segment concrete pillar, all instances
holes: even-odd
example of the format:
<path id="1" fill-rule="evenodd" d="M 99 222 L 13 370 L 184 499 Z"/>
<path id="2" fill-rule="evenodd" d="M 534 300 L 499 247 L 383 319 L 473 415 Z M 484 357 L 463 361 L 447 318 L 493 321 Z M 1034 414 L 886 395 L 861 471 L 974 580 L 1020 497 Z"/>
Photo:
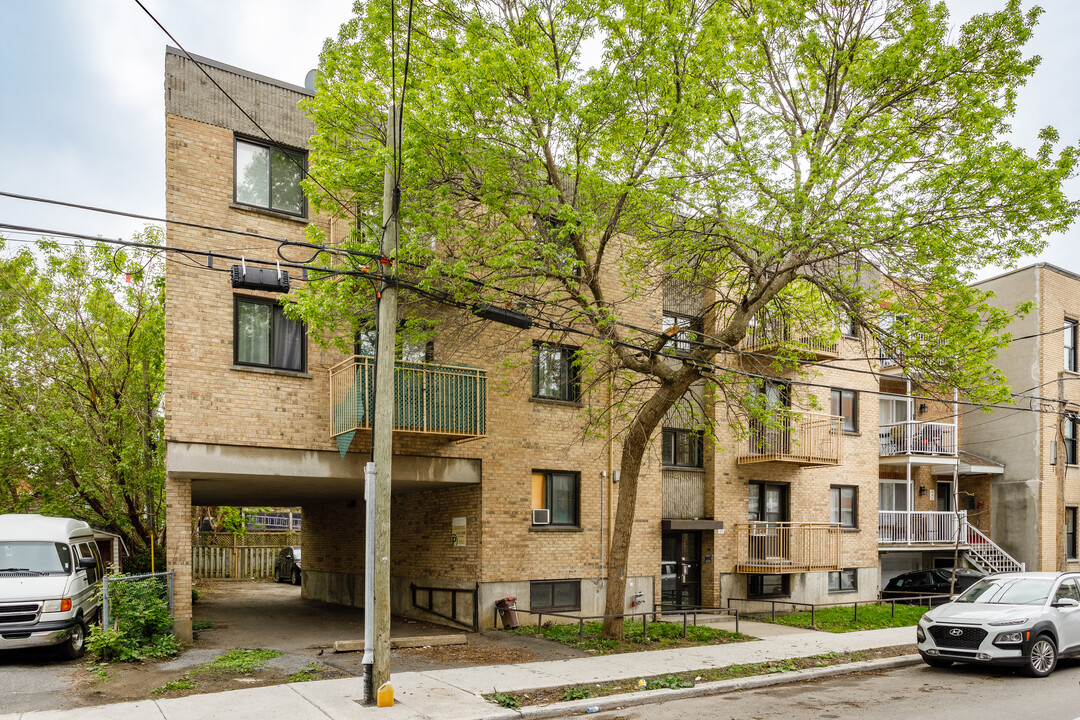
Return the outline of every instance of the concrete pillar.
<path id="1" fill-rule="evenodd" d="M 174 574 L 174 633 L 179 640 L 190 643 L 193 639 L 192 626 L 192 528 L 191 480 L 167 476 L 165 484 L 166 498 L 166 518 L 167 536 L 166 551 L 168 567 Z"/>

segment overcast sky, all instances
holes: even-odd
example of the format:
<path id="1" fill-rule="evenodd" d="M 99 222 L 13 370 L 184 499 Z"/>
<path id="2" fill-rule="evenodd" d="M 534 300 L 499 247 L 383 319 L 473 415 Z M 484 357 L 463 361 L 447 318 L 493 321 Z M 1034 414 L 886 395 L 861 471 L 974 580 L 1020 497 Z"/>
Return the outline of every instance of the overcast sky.
<path id="1" fill-rule="evenodd" d="M 170 41 L 133 0 L 0 0 L 0 94 L 6 106 L 0 114 L 0 190 L 156 216 L 164 215 L 164 48 Z M 188 51 L 301 86 L 307 72 L 316 66 L 321 45 L 351 14 L 350 0 L 142 0 Z M 1044 0 L 1045 13 L 1027 50 L 1042 57 L 1042 65 L 1020 94 L 1013 141 L 1033 149 L 1039 127 L 1054 125 L 1068 142 L 1080 140 L 1080 41 L 1080 3 L 1076 0 Z M 114 237 L 127 237 L 143 223 L 108 216 L 0 198 L 0 222 Z M 1076 255 L 1080 227 L 1053 238 L 1040 258 L 1025 258 L 1021 265 L 1042 259 L 1080 273 L 1080 259 Z M 977 11 L 999 8 L 1006 0 L 948 0 L 957 24 Z M 1080 196 L 1080 182 L 1073 180 L 1068 187 L 1071 197 Z"/>

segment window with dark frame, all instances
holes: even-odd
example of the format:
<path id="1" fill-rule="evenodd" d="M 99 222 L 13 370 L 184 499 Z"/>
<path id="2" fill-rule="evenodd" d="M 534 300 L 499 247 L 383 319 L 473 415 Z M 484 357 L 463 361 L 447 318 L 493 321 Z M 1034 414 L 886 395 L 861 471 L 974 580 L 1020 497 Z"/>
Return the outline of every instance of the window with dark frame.
<path id="1" fill-rule="evenodd" d="M 580 389 L 576 359 L 577 348 L 546 342 L 538 342 L 533 345 L 532 392 L 534 398 L 574 402 L 579 400 Z"/>
<path id="2" fill-rule="evenodd" d="M 845 312 L 841 312 L 840 317 L 840 329 L 843 336 L 857 338 L 859 335 L 857 322 L 853 316 Z"/>
<path id="3" fill-rule="evenodd" d="M 662 465 L 670 467 L 682 467 L 703 468 L 703 432 L 672 428 L 662 428 Z"/>
<path id="4" fill-rule="evenodd" d="M 530 610 L 537 611 L 541 610 L 550 611 L 577 611 L 581 609 L 580 594 L 581 580 L 563 580 L 561 581 L 534 581 L 530 583 Z"/>
<path id="5" fill-rule="evenodd" d="M 1077 464 L 1077 421 L 1067 416 L 1063 421 L 1063 436 L 1065 452 L 1065 460 L 1066 464 L 1071 465 Z"/>
<path id="6" fill-rule="evenodd" d="M 1066 507 L 1066 535 L 1065 539 L 1066 545 L 1066 554 L 1068 559 L 1077 559 L 1076 527 L 1077 525 L 1077 507 Z"/>
<path id="7" fill-rule="evenodd" d="M 577 527 L 579 523 L 579 505 L 580 485 L 579 474 L 575 472 L 548 471 L 534 470 L 532 474 L 532 483 L 531 496 L 533 509 L 547 509 L 549 513 L 549 524 L 553 526 L 564 526 Z"/>
<path id="8" fill-rule="evenodd" d="M 754 598 L 785 597 L 790 595 L 790 576 L 785 574 L 770 574 L 766 575 L 750 574 L 747 578 L 747 597 Z"/>
<path id="9" fill-rule="evenodd" d="M 852 568 L 828 573 L 828 591 L 831 593 L 852 592 L 857 590 L 857 570 Z"/>
<path id="10" fill-rule="evenodd" d="M 664 349 L 669 352 L 673 350 L 675 354 L 680 356 L 687 355 L 695 348 L 695 343 L 702 342 L 703 328 L 703 318 L 695 317 L 673 313 L 665 312 L 662 319 L 662 328 L 665 333 L 670 329 L 678 327 L 678 331 Z"/>
<path id="11" fill-rule="evenodd" d="M 858 432 L 858 391 L 843 389 L 830 389 L 830 415 L 842 417 L 842 431 L 852 433 Z"/>
<path id="12" fill-rule="evenodd" d="M 1078 320 L 1066 318 L 1064 322 L 1064 370 L 1068 371 L 1077 372 L 1078 368 Z"/>
<path id="13" fill-rule="evenodd" d="M 285 149 L 251 140 L 237 137 L 235 141 L 235 184 L 234 199 L 236 203 L 301 217 L 306 216 L 306 201 L 301 185 L 306 166 L 306 153 L 298 150 Z"/>
<path id="14" fill-rule="evenodd" d="M 303 323 L 287 318 L 277 300 L 242 296 L 234 296 L 234 364 L 302 372 L 306 370 L 306 332 Z"/>
<path id="15" fill-rule="evenodd" d="M 857 488 L 853 486 L 831 486 L 830 491 L 830 522 L 845 528 L 857 528 Z"/>

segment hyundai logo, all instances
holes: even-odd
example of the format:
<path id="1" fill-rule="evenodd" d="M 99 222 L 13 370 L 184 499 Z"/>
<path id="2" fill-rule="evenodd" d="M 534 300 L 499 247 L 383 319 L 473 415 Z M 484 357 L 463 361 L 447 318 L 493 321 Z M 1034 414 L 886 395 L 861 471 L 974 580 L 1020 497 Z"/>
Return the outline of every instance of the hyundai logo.
<path id="1" fill-rule="evenodd" d="M 950 635 L 954 637 L 960 637 L 964 635 L 964 630 L 960 628 L 952 628 L 949 632 Z"/>

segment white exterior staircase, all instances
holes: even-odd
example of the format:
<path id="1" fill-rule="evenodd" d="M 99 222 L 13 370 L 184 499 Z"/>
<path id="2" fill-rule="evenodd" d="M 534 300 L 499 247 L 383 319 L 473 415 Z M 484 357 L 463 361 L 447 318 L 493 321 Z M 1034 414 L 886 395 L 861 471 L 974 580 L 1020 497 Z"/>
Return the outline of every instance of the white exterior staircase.
<path id="1" fill-rule="evenodd" d="M 973 566 L 986 573 L 1024 571 L 1025 565 L 1011 556 L 982 532 L 968 522 L 966 511 L 879 511 L 878 532 L 878 543 L 883 548 L 897 549 L 901 546 L 915 548 L 919 547 L 940 549 L 955 545 L 959 536 L 959 546 L 966 558 Z"/>
<path id="2" fill-rule="evenodd" d="M 966 531 L 966 542 L 963 546 L 967 561 L 980 570 L 987 573 L 1002 572 L 1021 572 L 1025 570 L 1025 564 L 1015 559 L 978 529 L 966 522 L 966 517 L 963 524 Z"/>

